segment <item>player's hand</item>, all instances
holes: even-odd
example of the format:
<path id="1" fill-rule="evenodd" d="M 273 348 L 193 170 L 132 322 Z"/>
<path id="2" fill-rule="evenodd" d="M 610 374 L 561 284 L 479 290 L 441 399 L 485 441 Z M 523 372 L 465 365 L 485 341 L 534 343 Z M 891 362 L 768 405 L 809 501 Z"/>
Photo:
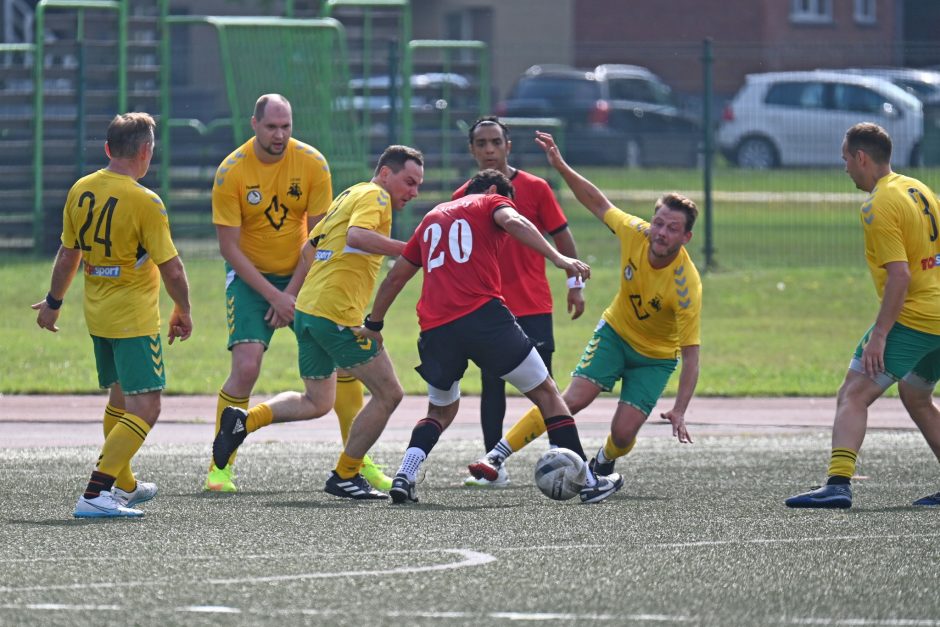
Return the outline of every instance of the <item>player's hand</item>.
<path id="1" fill-rule="evenodd" d="M 283 321 L 287 323 L 292 323 L 294 318 L 295 302 L 295 296 L 282 291 L 278 291 L 269 302 L 271 307 L 265 317 L 269 325 L 274 326 L 272 320 L 274 314 Z"/>
<path id="2" fill-rule="evenodd" d="M 586 263 L 580 260 L 561 255 L 559 260 L 553 263 L 558 268 L 574 274 L 579 277 L 582 281 L 590 278 L 590 266 Z"/>
<path id="3" fill-rule="evenodd" d="M 884 372 L 884 353 L 886 342 L 886 334 L 875 329 L 873 329 L 863 349 L 861 360 L 865 372 L 868 376 L 873 378 Z"/>
<path id="4" fill-rule="evenodd" d="M 31 306 L 32 309 L 38 311 L 37 319 L 37 323 L 40 328 L 46 329 L 52 332 L 58 332 L 59 329 L 56 324 L 60 310 L 55 310 L 50 308 L 45 300 L 43 300 Z"/>
<path id="5" fill-rule="evenodd" d="M 190 312 L 184 313 L 174 308 L 169 321 L 168 342 L 171 346 L 177 337 L 182 341 L 187 340 L 191 335 L 193 328 L 193 323 Z"/>
<path id="6" fill-rule="evenodd" d="M 560 151 L 551 134 L 540 131 L 536 131 L 535 136 L 535 141 L 543 150 L 547 157 L 549 164 L 557 168 L 565 163 L 561 155 Z"/>
<path id="7" fill-rule="evenodd" d="M 373 340 L 380 346 L 383 346 L 384 339 L 381 332 L 371 330 L 363 326 L 349 328 L 357 337 Z"/>
<path id="8" fill-rule="evenodd" d="M 583 288 L 572 288 L 568 290 L 567 301 L 567 310 L 570 315 L 572 320 L 578 319 L 583 314 L 585 307 L 585 302 L 583 296 Z"/>
<path id="9" fill-rule="evenodd" d="M 269 307 L 264 317 L 264 319 L 269 326 L 276 329 L 286 327 L 292 325 L 292 321 L 281 318 L 274 309 L 273 307 Z"/>
<path id="10" fill-rule="evenodd" d="M 677 437 L 680 443 L 694 443 L 687 429 L 684 418 L 684 415 L 674 410 L 669 411 L 661 414 L 662 419 L 670 421 L 672 425 L 672 433 L 673 437 Z"/>

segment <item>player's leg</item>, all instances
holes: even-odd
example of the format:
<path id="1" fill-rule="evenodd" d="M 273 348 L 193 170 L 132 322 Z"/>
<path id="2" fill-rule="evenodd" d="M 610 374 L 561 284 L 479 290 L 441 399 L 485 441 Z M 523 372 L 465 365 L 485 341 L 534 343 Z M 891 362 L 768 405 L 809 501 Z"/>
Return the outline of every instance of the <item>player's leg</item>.
<path id="1" fill-rule="evenodd" d="M 109 400 L 104 412 L 103 423 L 104 438 L 107 439 L 108 435 L 125 413 L 125 401 L 123 393 L 119 383 L 115 383 L 109 390 Z M 130 464 L 121 469 L 116 477 L 115 486 L 124 491 L 134 491 L 137 482 Z"/>
<path id="2" fill-rule="evenodd" d="M 337 414 L 343 446 L 347 442 L 348 434 L 354 419 L 364 405 L 364 389 L 362 383 L 345 370 L 341 369 L 337 372 L 336 398 L 333 410 Z M 386 491 L 391 488 L 392 478 L 384 474 L 383 468 L 375 463 L 368 454 L 363 457 L 363 462 L 360 474 L 377 490 Z"/>
<path id="3" fill-rule="evenodd" d="M 389 493 L 393 503 L 418 503 L 416 486 L 418 473 L 442 433 L 452 422 L 457 412 L 459 404 L 459 381 L 455 381 L 449 390 L 438 389 L 429 384 L 429 404 L 427 416 L 419 421 L 413 429 L 409 443 Z"/>
<path id="4" fill-rule="evenodd" d="M 940 461 L 940 410 L 933 401 L 933 392 L 940 377 L 940 351 L 933 351 L 919 362 L 899 383 L 899 393 L 904 406 L 924 437 L 938 461 Z M 940 491 L 914 501 L 913 505 L 926 506 L 940 506 Z"/>

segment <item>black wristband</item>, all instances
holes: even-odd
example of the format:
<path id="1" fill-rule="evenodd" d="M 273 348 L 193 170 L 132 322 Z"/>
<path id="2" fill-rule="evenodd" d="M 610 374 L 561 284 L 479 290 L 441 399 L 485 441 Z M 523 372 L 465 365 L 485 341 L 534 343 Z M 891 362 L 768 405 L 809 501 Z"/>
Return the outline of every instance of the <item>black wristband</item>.
<path id="1" fill-rule="evenodd" d="M 58 300 L 53 297 L 51 293 L 47 293 L 46 298 L 45 296 L 45 301 L 50 309 L 55 310 L 59 310 L 63 303 L 63 300 Z"/>
<path id="2" fill-rule="evenodd" d="M 375 332 L 381 332 L 384 326 L 384 321 L 374 321 L 370 319 L 371 314 L 367 314 L 363 323 L 363 326 L 368 329 Z"/>

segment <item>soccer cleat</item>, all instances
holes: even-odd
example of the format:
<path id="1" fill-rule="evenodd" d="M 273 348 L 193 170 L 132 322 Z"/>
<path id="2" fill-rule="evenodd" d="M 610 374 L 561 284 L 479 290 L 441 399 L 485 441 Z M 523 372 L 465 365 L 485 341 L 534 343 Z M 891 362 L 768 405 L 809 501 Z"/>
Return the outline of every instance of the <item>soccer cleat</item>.
<path id="1" fill-rule="evenodd" d="M 615 460 L 611 460 L 603 463 L 598 462 L 596 456 L 589 461 L 589 468 L 595 476 L 607 476 L 614 473 Z"/>
<path id="2" fill-rule="evenodd" d="M 207 476 L 204 485 L 204 490 L 216 492 L 225 492 L 232 493 L 238 491 L 233 481 L 234 477 L 233 469 L 233 465 L 228 465 L 223 469 L 218 469 L 213 462 Z"/>
<path id="3" fill-rule="evenodd" d="M 248 434 L 246 426 L 247 412 L 243 409 L 231 406 L 225 408 L 221 415 L 220 428 L 213 443 L 213 460 L 216 467 L 223 470 L 227 465 L 230 457 L 244 440 Z"/>
<path id="4" fill-rule="evenodd" d="M 499 470 L 502 465 L 504 460 L 500 457 L 495 455 L 487 454 L 486 456 L 468 465 L 468 469 L 471 475 L 477 479 L 483 478 L 491 482 L 499 480 Z"/>
<path id="5" fill-rule="evenodd" d="M 415 482 L 408 479 L 406 475 L 402 473 L 398 473 L 392 481 L 392 486 L 389 492 L 392 502 L 396 504 L 407 503 L 418 503 L 418 499 Z"/>
<path id="6" fill-rule="evenodd" d="M 359 474 L 349 479 L 343 479 L 334 471 L 332 471 L 324 486 L 324 491 L 335 496 L 360 500 L 377 500 L 389 498 L 387 494 L 378 491 L 371 487 L 365 479 Z"/>
<path id="7" fill-rule="evenodd" d="M 132 492 L 127 492 L 114 486 L 111 491 L 113 498 L 121 505 L 129 508 L 141 503 L 151 500 L 157 493 L 157 484 L 138 481 L 135 488 Z"/>
<path id="8" fill-rule="evenodd" d="M 380 491 L 387 491 L 393 486 L 393 479 L 384 474 L 383 467 L 376 464 L 373 461 L 367 454 L 364 458 L 360 473 L 373 488 Z"/>
<path id="9" fill-rule="evenodd" d="M 852 503 L 851 485 L 847 484 L 828 484 L 786 499 L 785 506 L 793 508 L 826 508 L 831 509 L 835 508 L 842 509 L 850 508 Z"/>
<path id="10" fill-rule="evenodd" d="M 598 503 L 605 500 L 621 488 L 624 482 L 623 478 L 618 473 L 614 473 L 608 476 L 597 476 L 595 485 L 591 486 L 585 486 L 580 492 L 580 498 L 582 503 Z"/>
<path id="11" fill-rule="evenodd" d="M 497 467 L 497 480 L 491 481 L 483 477 L 478 478 L 473 476 L 467 477 L 462 484 L 467 487 L 508 488 L 511 482 L 504 464 Z"/>
<path id="12" fill-rule="evenodd" d="M 79 497 L 73 512 L 74 518 L 105 518 L 128 517 L 140 517 L 144 515 L 144 512 L 138 509 L 129 508 L 124 506 L 115 499 L 110 491 L 101 491 L 98 496 L 87 500 L 83 495 Z"/>
<path id="13" fill-rule="evenodd" d="M 936 492 L 938 493 L 924 497 L 913 502 L 913 506 L 940 506 L 940 492 Z"/>

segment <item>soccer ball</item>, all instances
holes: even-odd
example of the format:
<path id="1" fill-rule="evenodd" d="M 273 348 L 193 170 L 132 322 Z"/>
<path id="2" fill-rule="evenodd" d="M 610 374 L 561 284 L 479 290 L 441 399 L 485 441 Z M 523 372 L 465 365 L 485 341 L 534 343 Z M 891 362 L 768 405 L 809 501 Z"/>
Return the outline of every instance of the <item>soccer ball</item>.
<path id="1" fill-rule="evenodd" d="M 587 470 L 587 465 L 577 454 L 567 448 L 552 448 L 542 455 L 536 464 L 534 477 L 536 484 L 543 494 L 552 500 L 568 500 L 579 494 L 580 490 L 585 487 Z"/>

